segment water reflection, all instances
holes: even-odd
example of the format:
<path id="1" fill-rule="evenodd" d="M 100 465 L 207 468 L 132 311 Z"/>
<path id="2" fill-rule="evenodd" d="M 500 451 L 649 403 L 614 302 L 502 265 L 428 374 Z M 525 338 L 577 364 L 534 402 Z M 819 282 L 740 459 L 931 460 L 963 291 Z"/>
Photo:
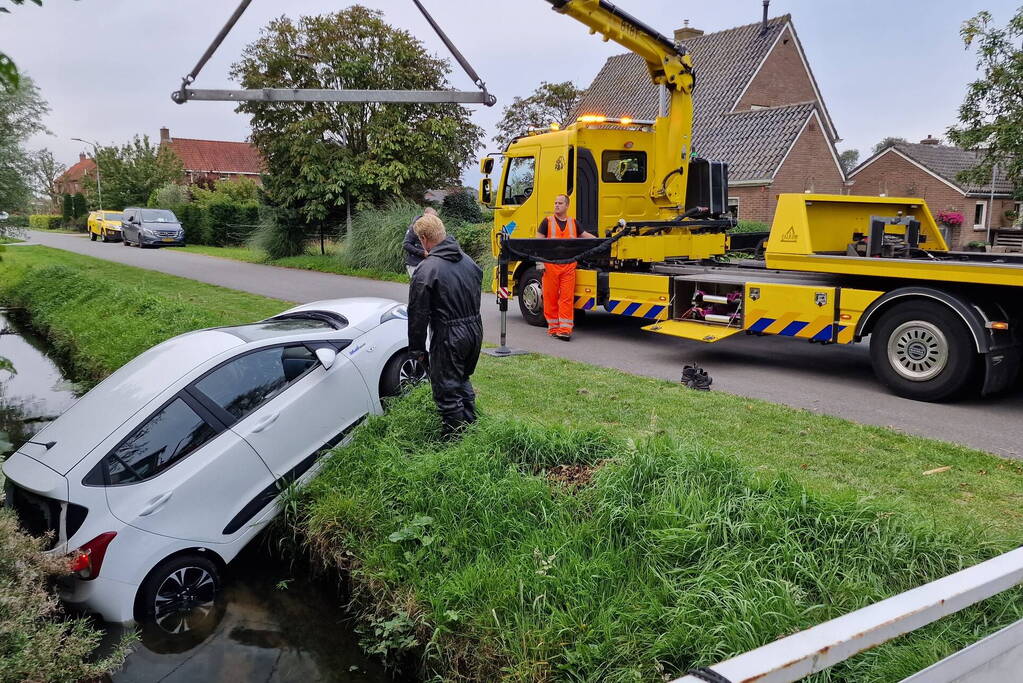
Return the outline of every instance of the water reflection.
<path id="1" fill-rule="evenodd" d="M 77 398 L 74 385 L 66 381 L 60 368 L 54 360 L 46 354 L 45 342 L 19 322 L 16 315 L 5 309 L 0 309 L 0 356 L 9 360 L 14 368 L 14 374 L 0 369 L 0 431 L 8 434 L 8 440 L 16 447 L 39 431 L 48 423 L 65 411 Z"/>
<path id="2" fill-rule="evenodd" d="M 276 681 L 376 683 L 395 680 L 379 664 L 363 656 L 334 585 L 307 579 L 284 582 L 294 575 L 287 565 L 271 557 L 263 544 L 256 541 L 234 561 L 222 596 L 211 605 L 202 605 L 187 622 L 190 629 L 171 632 L 182 624 L 148 622 L 140 627 L 140 641 L 122 669 L 110 678 L 114 683 L 222 681 Z M 109 641 L 115 641 L 120 633 L 111 631 Z"/>

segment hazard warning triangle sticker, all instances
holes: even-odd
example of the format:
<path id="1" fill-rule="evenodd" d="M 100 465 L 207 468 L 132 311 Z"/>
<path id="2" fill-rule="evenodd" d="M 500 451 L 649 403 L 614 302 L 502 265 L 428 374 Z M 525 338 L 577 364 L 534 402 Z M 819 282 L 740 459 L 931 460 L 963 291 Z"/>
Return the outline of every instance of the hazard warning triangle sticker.
<path id="1" fill-rule="evenodd" d="M 780 240 L 783 242 L 797 242 L 797 234 L 794 227 L 790 227 Z"/>

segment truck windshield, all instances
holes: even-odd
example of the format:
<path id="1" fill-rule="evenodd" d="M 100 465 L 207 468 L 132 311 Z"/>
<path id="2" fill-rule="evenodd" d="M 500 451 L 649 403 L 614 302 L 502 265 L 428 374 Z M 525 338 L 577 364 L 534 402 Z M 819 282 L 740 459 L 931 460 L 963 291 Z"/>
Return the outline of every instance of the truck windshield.
<path id="1" fill-rule="evenodd" d="M 142 221 L 148 223 L 177 223 L 178 221 L 176 217 L 171 211 L 155 209 L 155 210 L 146 209 L 141 211 L 142 217 Z"/>

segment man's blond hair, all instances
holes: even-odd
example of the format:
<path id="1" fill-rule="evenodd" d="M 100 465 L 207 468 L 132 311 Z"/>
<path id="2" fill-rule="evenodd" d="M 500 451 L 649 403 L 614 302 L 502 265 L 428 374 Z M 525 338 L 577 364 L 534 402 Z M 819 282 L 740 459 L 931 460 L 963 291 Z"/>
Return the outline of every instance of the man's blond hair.
<path id="1" fill-rule="evenodd" d="M 414 224 L 413 229 L 416 235 L 424 242 L 428 242 L 435 245 L 442 241 L 446 236 L 446 230 L 444 225 L 440 218 L 436 215 L 424 213 Z"/>

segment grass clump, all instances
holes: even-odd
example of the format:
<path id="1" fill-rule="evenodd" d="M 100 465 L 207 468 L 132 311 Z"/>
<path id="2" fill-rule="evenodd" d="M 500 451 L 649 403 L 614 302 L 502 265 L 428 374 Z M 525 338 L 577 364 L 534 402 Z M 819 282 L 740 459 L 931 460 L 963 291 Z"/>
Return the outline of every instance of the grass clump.
<path id="1" fill-rule="evenodd" d="M 422 652 L 426 672 L 453 678 L 535 680 L 656 680 L 715 662 L 969 566 L 1009 548 L 1009 542 L 984 542 L 964 527 L 939 529 L 897 509 L 846 496 L 813 494 L 787 477 L 760 474 L 708 449 L 699 439 L 654 434 L 631 441 L 598 426 L 578 427 L 486 416 L 456 444 L 441 443 L 427 392 L 420 390 L 362 428 L 352 445 L 335 453 L 320 476 L 305 490 L 292 521 L 326 562 L 350 566 L 358 600 L 374 623 L 405 623 L 403 638 L 388 637 Z M 1023 615 L 1019 591 L 1008 593 L 818 676 L 818 680 L 895 681 Z M 572 463 L 601 463 L 590 484 L 570 493 L 541 476 L 544 467 Z"/>
<path id="2" fill-rule="evenodd" d="M 103 635 L 84 618 L 69 619 L 63 616 L 58 602 L 49 586 L 51 577 L 67 572 L 64 558 L 46 556 L 41 553 L 41 541 L 27 536 L 18 529 L 16 520 L 9 511 L 0 509 L 0 681 L 39 681 L 70 682 L 95 679 L 120 666 L 124 659 L 126 651 L 124 645 L 108 657 L 95 661 L 90 657 Z"/>
<path id="3" fill-rule="evenodd" d="M 340 255 L 340 262 L 345 267 L 398 273 L 404 271 L 405 258 L 402 244 L 409 225 L 414 218 L 422 213 L 422 207 L 415 203 L 404 199 L 396 199 L 387 204 L 384 208 L 367 210 L 358 213 L 353 219 L 351 229 L 345 239 L 345 248 Z"/>

